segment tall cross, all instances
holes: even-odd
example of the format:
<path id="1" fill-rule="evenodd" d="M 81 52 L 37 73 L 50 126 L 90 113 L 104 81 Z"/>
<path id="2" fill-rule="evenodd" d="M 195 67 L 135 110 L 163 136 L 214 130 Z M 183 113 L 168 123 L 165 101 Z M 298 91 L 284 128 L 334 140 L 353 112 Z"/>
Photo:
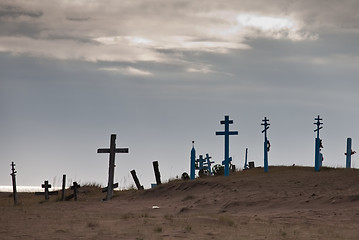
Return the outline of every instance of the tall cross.
<path id="1" fill-rule="evenodd" d="M 323 128 L 320 125 L 324 124 L 320 121 L 323 120 L 318 114 L 318 117 L 314 119 L 317 120 L 314 124 L 318 126 L 317 127 L 314 131 L 315 132 L 317 132 L 317 136 L 315 140 L 315 170 L 317 173 L 320 169 L 321 165 L 321 160 L 322 162 L 321 156 L 322 156 L 320 152 L 321 141 L 319 135 L 319 130 Z"/>
<path id="2" fill-rule="evenodd" d="M 238 131 L 229 131 L 229 124 L 233 124 L 233 120 L 229 120 L 229 116 L 225 116 L 225 119 L 221 121 L 220 120 L 220 124 L 224 124 L 225 125 L 225 129 L 224 132 L 216 132 L 216 135 L 223 135 L 225 136 L 224 147 L 224 160 L 222 163 L 225 167 L 225 171 L 224 175 L 227 176 L 229 176 L 229 165 L 231 160 L 229 156 L 229 136 L 232 135 L 238 135 Z"/>
<path id="3" fill-rule="evenodd" d="M 115 185 L 114 182 L 114 178 L 115 158 L 115 153 L 128 153 L 130 149 L 126 148 L 116 148 L 116 134 L 111 134 L 110 147 L 111 148 L 99 149 L 98 148 L 97 153 L 109 153 L 109 176 L 108 180 L 107 193 L 106 200 L 110 200 L 112 198 L 113 194 L 113 190 Z"/>
<path id="4" fill-rule="evenodd" d="M 271 125 L 267 122 L 270 120 L 265 117 L 262 124 L 260 124 L 264 126 L 264 130 L 261 132 L 264 133 L 264 172 L 268 172 L 268 147 L 267 130 L 269 129 L 269 125 Z"/>

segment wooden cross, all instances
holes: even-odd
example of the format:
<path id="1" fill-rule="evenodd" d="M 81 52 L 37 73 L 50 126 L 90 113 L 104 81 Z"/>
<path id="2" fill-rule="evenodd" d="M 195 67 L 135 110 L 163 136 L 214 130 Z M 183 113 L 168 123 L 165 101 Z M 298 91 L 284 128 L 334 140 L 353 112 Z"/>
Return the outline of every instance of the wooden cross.
<path id="1" fill-rule="evenodd" d="M 102 191 L 107 191 L 107 193 L 106 200 L 110 200 L 112 198 L 113 194 L 113 189 L 119 184 L 114 184 L 114 178 L 115 158 L 115 153 L 128 153 L 130 149 L 126 148 L 116 148 L 116 134 L 111 134 L 110 144 L 110 148 L 100 149 L 97 150 L 97 153 L 109 153 L 109 171 L 108 186 Z"/>
<path id="2" fill-rule="evenodd" d="M 77 201 L 77 198 L 78 188 L 82 187 L 76 182 L 73 182 L 73 186 L 71 186 L 71 189 L 75 190 L 74 191 L 73 196 L 75 201 Z"/>
<path id="3" fill-rule="evenodd" d="M 52 185 L 48 183 L 48 181 L 44 181 L 44 184 L 40 185 L 46 190 L 43 192 L 35 192 L 35 195 L 45 195 L 45 200 L 48 200 L 49 199 L 49 195 L 58 195 L 58 191 L 49 192 L 49 188 L 53 187 L 51 186 Z"/>
<path id="4" fill-rule="evenodd" d="M 229 136 L 232 135 L 238 135 L 238 131 L 229 131 L 229 124 L 233 124 L 233 120 L 229 120 L 229 116 L 225 116 L 225 120 L 220 121 L 220 124 L 224 124 L 225 126 L 225 130 L 222 132 L 216 132 L 216 135 L 224 135 L 225 137 L 225 142 L 224 157 L 224 161 L 221 163 L 225 165 L 225 170 L 224 174 L 225 176 L 229 176 L 229 166 L 230 162 L 229 151 Z"/>
<path id="5" fill-rule="evenodd" d="M 11 165 L 12 169 L 11 168 L 12 172 L 10 175 L 12 176 L 13 192 L 14 204 L 17 204 L 18 200 L 17 196 L 16 181 L 16 174 L 17 172 L 15 170 L 15 165 L 13 161 Z"/>

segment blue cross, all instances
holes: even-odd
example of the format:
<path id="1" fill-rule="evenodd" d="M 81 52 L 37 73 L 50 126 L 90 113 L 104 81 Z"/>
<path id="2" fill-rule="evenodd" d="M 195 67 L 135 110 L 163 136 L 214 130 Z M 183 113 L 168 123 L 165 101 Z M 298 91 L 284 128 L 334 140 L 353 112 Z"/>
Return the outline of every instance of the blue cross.
<path id="1" fill-rule="evenodd" d="M 224 146 L 225 144 L 224 155 L 224 160 L 222 163 L 225 167 L 225 171 L 224 175 L 227 176 L 229 176 L 229 165 L 231 160 L 229 156 L 229 136 L 232 135 L 238 135 L 238 131 L 229 131 L 229 124 L 233 124 L 233 120 L 229 120 L 229 116 L 225 116 L 225 120 L 220 121 L 220 124 L 224 124 L 225 126 L 225 130 L 222 132 L 216 132 L 216 135 L 224 135 L 225 137 Z"/>
<path id="2" fill-rule="evenodd" d="M 210 177 L 212 175 L 211 166 L 212 163 L 214 163 L 214 161 L 210 161 L 211 158 L 213 158 L 208 155 L 210 154 L 206 154 L 205 160 L 206 158 L 207 162 L 207 166 L 209 173 Z"/>
<path id="3" fill-rule="evenodd" d="M 265 117 L 264 120 L 261 120 L 265 123 L 260 124 L 264 126 L 264 130 L 261 132 L 264 133 L 264 172 L 268 172 L 268 147 L 267 130 L 269 129 L 269 125 L 271 125 L 267 122 L 270 120 Z"/>
<path id="4" fill-rule="evenodd" d="M 315 171 L 319 171 L 322 163 L 321 164 L 322 158 L 322 154 L 320 153 L 320 149 L 321 141 L 319 135 L 319 130 L 323 128 L 320 125 L 324 124 L 320 121 L 323 120 L 318 114 L 318 117 L 314 119 L 317 120 L 314 124 L 318 126 L 317 127 L 314 131 L 315 132 L 317 132 L 317 136 L 315 140 Z"/>

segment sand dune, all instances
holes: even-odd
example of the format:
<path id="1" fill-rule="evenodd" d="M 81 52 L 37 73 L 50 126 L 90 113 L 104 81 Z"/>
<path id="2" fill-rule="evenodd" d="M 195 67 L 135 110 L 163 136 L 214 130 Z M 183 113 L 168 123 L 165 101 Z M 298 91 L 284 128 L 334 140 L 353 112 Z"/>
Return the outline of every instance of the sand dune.
<path id="1" fill-rule="evenodd" d="M 269 173 L 264 173 L 262 169 L 253 169 L 234 173 L 229 177 L 214 177 L 198 179 L 191 181 L 175 181 L 144 191 L 133 190 L 117 192 L 112 200 L 105 202 L 101 201 L 105 196 L 100 189 L 90 187 L 82 188 L 77 202 L 72 200 L 63 202 L 53 195 L 47 203 L 42 197 L 27 193 L 19 193 L 20 204 L 14 207 L 11 195 L 7 193 L 0 193 L 0 239 L 274 239 L 359 239 L 359 171 L 351 169 L 332 169 L 324 168 L 316 174 L 313 168 L 293 167 L 270 167 Z M 71 190 L 67 190 L 66 195 L 71 194 Z M 154 210 L 153 206 L 159 206 Z"/>

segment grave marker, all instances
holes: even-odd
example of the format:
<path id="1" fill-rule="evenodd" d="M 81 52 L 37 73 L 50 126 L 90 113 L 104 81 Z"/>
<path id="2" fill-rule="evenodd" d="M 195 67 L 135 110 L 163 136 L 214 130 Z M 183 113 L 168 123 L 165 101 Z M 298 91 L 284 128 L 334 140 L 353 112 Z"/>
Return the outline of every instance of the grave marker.
<path id="1" fill-rule="evenodd" d="M 62 198 L 61 198 L 63 202 L 65 199 L 65 194 L 66 180 L 66 176 L 67 175 L 63 174 L 62 187 Z"/>
<path id="2" fill-rule="evenodd" d="M 269 125 L 271 125 L 267 122 L 270 120 L 265 117 L 262 124 L 260 124 L 264 126 L 264 130 L 261 132 L 264 133 L 264 172 L 268 172 L 268 155 L 269 145 L 270 145 L 268 140 L 267 137 L 267 130 L 269 129 Z"/>
<path id="3" fill-rule="evenodd" d="M 12 170 L 11 168 L 12 172 L 10 175 L 12 176 L 13 191 L 13 195 L 14 203 L 16 205 L 18 202 L 17 194 L 16 181 L 16 175 L 17 171 L 15 171 L 15 165 L 13 161 L 11 164 Z"/>
<path id="4" fill-rule="evenodd" d="M 111 148 L 99 149 L 98 148 L 97 153 L 109 153 L 109 171 L 108 186 L 101 191 L 106 192 L 107 192 L 106 200 L 110 200 L 112 198 L 113 194 L 113 189 L 117 187 L 118 187 L 118 183 L 114 183 L 114 178 L 115 158 L 115 153 L 128 153 L 130 149 L 126 148 L 116 148 L 116 134 L 111 134 L 110 147 Z"/>
<path id="5" fill-rule="evenodd" d="M 196 152 L 194 146 L 194 141 L 192 141 L 191 159 L 190 166 L 191 164 L 190 169 L 190 178 L 191 180 L 195 179 L 196 162 Z"/>
<path id="6" fill-rule="evenodd" d="M 224 135 L 225 139 L 224 140 L 224 161 L 222 161 L 222 165 L 223 164 L 225 168 L 224 173 L 225 176 L 229 176 L 229 166 L 231 159 L 229 156 L 229 136 L 232 135 L 238 135 L 238 131 L 229 131 L 229 124 L 233 124 L 233 120 L 229 120 L 229 116 L 225 116 L 225 119 L 221 121 L 220 120 L 220 124 L 224 124 L 225 128 L 226 129 L 222 132 L 216 132 L 216 135 Z"/>
<path id="7" fill-rule="evenodd" d="M 153 164 L 155 176 L 157 185 L 160 185 L 161 183 L 161 178 L 160 174 L 158 161 L 153 161 Z"/>
<path id="8" fill-rule="evenodd" d="M 213 157 L 210 157 L 208 153 L 207 153 L 205 158 L 207 162 L 206 161 L 208 172 L 209 172 L 209 176 L 211 176 L 212 175 L 211 164 L 215 162 L 214 161 L 210 161 L 210 159 Z"/>
<path id="9" fill-rule="evenodd" d="M 314 131 L 315 132 L 317 132 L 317 136 L 315 140 L 315 171 L 320 171 L 320 168 L 322 164 L 321 162 L 322 160 L 322 154 L 320 153 L 321 141 L 319 134 L 319 130 L 323 128 L 319 125 L 322 125 L 323 123 L 319 121 L 323 120 L 318 114 L 318 117 L 314 119 L 317 120 L 314 124 L 318 126 L 317 127 Z"/>
<path id="10" fill-rule="evenodd" d="M 244 169 L 245 170 L 249 168 L 247 161 L 248 157 L 248 148 L 246 148 L 245 158 Z"/>
<path id="11" fill-rule="evenodd" d="M 47 180 L 43 182 L 45 183 L 40 186 L 43 188 L 44 188 L 44 192 L 35 192 L 35 195 L 44 195 L 46 201 L 49 200 L 49 195 L 58 195 L 58 191 L 55 191 L 51 192 L 48 190 L 52 187 L 51 184 L 49 184 Z"/>
<path id="12" fill-rule="evenodd" d="M 71 186 L 71 190 L 72 188 L 74 190 L 73 197 L 76 202 L 77 200 L 77 198 L 78 188 L 82 187 L 76 182 L 73 182 L 73 186 Z"/>
<path id="13" fill-rule="evenodd" d="M 131 171 L 130 171 L 135 183 L 137 188 L 139 189 L 137 190 L 143 190 L 144 188 L 140 183 L 138 178 L 136 174 L 136 172 L 137 171 L 133 170 Z"/>
<path id="14" fill-rule="evenodd" d="M 200 171 L 204 169 L 204 162 L 206 161 L 203 157 L 203 155 L 199 155 L 199 158 L 197 159 L 198 165 L 197 169 Z"/>

